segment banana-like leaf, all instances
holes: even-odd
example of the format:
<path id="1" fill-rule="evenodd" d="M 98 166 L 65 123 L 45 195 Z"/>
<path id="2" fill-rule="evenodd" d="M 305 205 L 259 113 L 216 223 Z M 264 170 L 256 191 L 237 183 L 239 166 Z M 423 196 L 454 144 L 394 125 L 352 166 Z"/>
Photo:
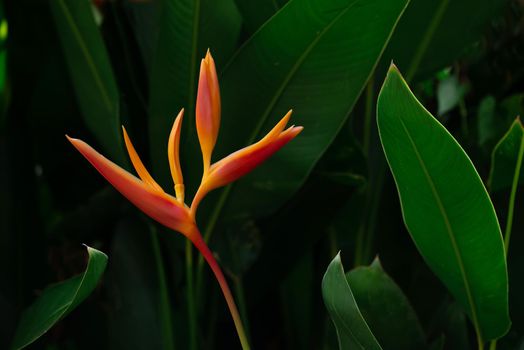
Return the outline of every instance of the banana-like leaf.
<path id="1" fill-rule="evenodd" d="M 508 282 L 506 262 L 501 232 L 493 206 L 485 188 L 471 161 L 458 143 L 450 134 L 417 100 L 396 68 L 392 64 L 379 96 L 377 111 L 377 120 L 381 142 L 398 189 L 404 221 L 419 251 L 429 266 L 443 282 L 468 314 L 483 341 L 500 337 L 506 333 L 510 325 L 508 310 Z"/>
<path id="2" fill-rule="evenodd" d="M 44 334 L 60 320 L 67 315 L 90 295 L 96 286 L 104 271 L 107 263 L 107 256 L 102 252 L 90 247 L 86 246 L 89 258 L 86 269 L 84 273 L 62 282 L 52 285 L 43 291 L 36 301 L 24 311 L 18 326 L 11 348 L 14 350 L 23 349 L 32 343 Z"/>
<path id="3" fill-rule="evenodd" d="M 95 22 L 90 2 L 86 0 L 49 0 L 55 24 L 61 43 L 82 115 L 87 126 L 102 146 L 106 154 L 110 155 L 111 159 L 120 164 L 127 164 L 127 157 L 123 148 L 119 110 L 119 93 L 108 55 L 99 30 Z"/>
<path id="4" fill-rule="evenodd" d="M 288 3 L 259 29 L 242 47 L 228 64 L 221 79 L 223 115 L 216 156 L 222 156 L 259 139 L 290 109 L 295 109 L 291 120 L 293 124 L 304 126 L 304 132 L 254 172 L 241 181 L 230 191 L 225 191 L 221 203 L 225 204 L 227 216 L 264 215 L 279 207 L 301 186 L 316 163 L 334 139 L 346 119 L 377 63 L 408 1 L 404 0 L 293 0 Z"/>

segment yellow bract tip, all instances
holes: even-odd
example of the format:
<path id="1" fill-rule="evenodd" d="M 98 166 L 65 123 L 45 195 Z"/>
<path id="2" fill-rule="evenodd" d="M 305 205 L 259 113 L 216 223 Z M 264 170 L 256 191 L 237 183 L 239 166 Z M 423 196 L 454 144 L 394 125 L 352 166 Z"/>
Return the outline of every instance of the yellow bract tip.
<path id="1" fill-rule="evenodd" d="M 124 126 L 122 126 L 123 133 L 124 137 L 125 145 L 132 163 L 137 173 L 143 182 L 149 186 L 152 189 L 159 192 L 164 192 L 160 186 L 156 182 L 149 173 L 142 162 L 135 149 L 130 139 Z"/>
<path id="2" fill-rule="evenodd" d="M 170 168 L 171 173 L 175 187 L 176 196 L 179 201 L 183 203 L 184 201 L 184 192 L 183 177 L 180 163 L 179 150 L 181 127 L 184 113 L 184 109 L 182 108 L 175 120 L 169 137 L 168 146 L 168 157 Z"/>

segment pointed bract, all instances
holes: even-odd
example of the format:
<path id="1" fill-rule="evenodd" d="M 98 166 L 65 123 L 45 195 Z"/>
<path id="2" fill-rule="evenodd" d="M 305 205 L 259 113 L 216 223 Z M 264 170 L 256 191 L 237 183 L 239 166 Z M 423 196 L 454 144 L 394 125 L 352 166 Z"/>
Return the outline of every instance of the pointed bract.
<path id="1" fill-rule="evenodd" d="M 122 126 L 125 144 L 130 158 L 133 165 L 137 173 L 143 182 L 149 186 L 154 190 L 158 191 L 163 192 L 162 188 L 159 186 L 149 173 L 142 162 L 135 149 L 127 133 L 125 128 Z"/>
<path id="2" fill-rule="evenodd" d="M 179 202 L 184 203 L 184 185 L 182 171 L 181 169 L 179 153 L 180 137 L 182 121 L 183 120 L 184 108 L 179 113 L 175 120 L 169 137 L 168 146 L 168 157 L 171 174 L 173 179 L 176 196 Z"/>
<path id="3" fill-rule="evenodd" d="M 212 165 L 211 166 L 208 173 L 196 194 L 191 207 L 194 212 L 199 203 L 207 193 L 215 189 L 226 185 L 236 180 L 250 172 L 299 134 L 303 128 L 299 126 L 293 126 L 283 131 L 291 115 L 290 110 L 275 127 L 262 139 L 258 142 L 233 153 Z"/>
<path id="4" fill-rule="evenodd" d="M 203 156 L 204 172 L 206 174 L 210 165 L 212 152 L 217 140 L 220 122 L 221 105 L 220 104 L 220 95 L 216 70 L 213 58 L 209 52 L 201 62 L 199 81 L 196 105 L 196 124 L 198 136 Z"/>
<path id="5" fill-rule="evenodd" d="M 194 231 L 194 223 L 187 208 L 171 196 L 162 191 L 158 191 L 103 156 L 82 140 L 66 137 L 73 145 L 96 169 L 118 191 L 132 203 L 142 211 L 153 219 L 165 226 L 188 236 L 191 240 L 191 236 Z"/>

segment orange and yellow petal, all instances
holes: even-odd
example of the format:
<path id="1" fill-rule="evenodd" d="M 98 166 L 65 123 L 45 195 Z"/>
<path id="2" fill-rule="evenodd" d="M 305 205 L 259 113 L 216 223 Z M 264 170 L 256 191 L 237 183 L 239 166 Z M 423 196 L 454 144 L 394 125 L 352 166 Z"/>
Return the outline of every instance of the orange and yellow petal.
<path id="1" fill-rule="evenodd" d="M 151 187 L 154 191 L 164 192 L 160 186 L 156 182 L 149 173 L 142 162 L 135 149 L 127 133 L 125 128 L 122 126 L 125 144 L 130 158 L 133 165 L 137 173 L 144 183 Z"/>
<path id="2" fill-rule="evenodd" d="M 216 70 L 213 58 L 209 52 L 201 62 L 200 72 L 196 105 L 196 124 L 198 136 L 202 151 L 204 166 L 204 172 L 206 173 L 210 165 L 212 152 L 217 139 L 220 123 L 220 95 Z"/>
<path id="3" fill-rule="evenodd" d="M 180 137 L 182 121 L 183 120 L 184 108 L 179 113 L 175 120 L 169 137 L 168 146 L 168 157 L 170 169 L 174 184 L 176 196 L 179 202 L 184 203 L 184 184 L 180 161 L 179 153 Z"/>
<path id="4" fill-rule="evenodd" d="M 156 221 L 169 228 L 179 232 L 189 237 L 194 231 L 194 223 L 187 208 L 170 195 L 153 189 L 147 184 L 109 160 L 103 156 L 82 140 L 66 137 L 73 145 L 95 168 L 110 184 L 139 209 Z"/>
<path id="5" fill-rule="evenodd" d="M 224 186 L 238 179 L 251 171 L 280 149 L 299 134 L 304 129 L 300 126 L 294 126 L 282 131 L 289 120 L 291 114 L 291 110 L 265 137 L 258 142 L 233 153 L 214 164 L 210 168 L 208 173 L 196 194 L 191 206 L 194 216 L 194 212 L 205 195 L 214 189 Z"/>
<path id="6" fill-rule="evenodd" d="M 259 142 L 238 151 L 232 154 L 212 165 L 208 176 L 207 185 L 211 190 L 223 186 L 236 180 L 245 175 L 262 163 L 285 145 L 300 133 L 303 128 L 292 126 L 269 141 L 267 140 L 262 140 Z"/>

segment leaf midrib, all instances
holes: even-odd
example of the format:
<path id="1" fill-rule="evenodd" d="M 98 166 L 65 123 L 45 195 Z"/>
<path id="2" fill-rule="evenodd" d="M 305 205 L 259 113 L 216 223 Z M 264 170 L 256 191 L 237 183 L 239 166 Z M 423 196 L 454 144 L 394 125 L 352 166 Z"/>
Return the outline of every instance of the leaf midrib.
<path id="1" fill-rule="evenodd" d="M 77 40 L 78 43 L 87 63 L 89 68 L 94 76 L 95 82 L 99 89 L 105 104 L 107 108 L 110 112 L 113 112 L 113 107 L 108 93 L 105 88 L 95 64 L 93 58 L 92 58 L 85 42 L 76 25 L 68 8 L 64 3 L 64 0 L 58 0 L 58 4 L 59 4 L 64 14 L 66 21 L 71 28 L 74 36 Z"/>
<path id="2" fill-rule="evenodd" d="M 473 322 L 478 334 L 480 334 L 476 305 L 472 296 L 471 291 L 470 283 L 467 276 L 461 253 L 455 240 L 454 231 L 452 227 L 446 210 L 444 206 L 431 176 L 418 150 L 418 148 L 404 122 L 399 115 L 398 118 L 409 140 L 414 152 L 427 180 L 432 193 L 443 218 L 447 232 L 453 248 L 462 277 L 468 301 L 472 314 Z"/>
<path id="3" fill-rule="evenodd" d="M 336 24 L 338 20 L 346 14 L 349 9 L 362 0 L 355 0 L 348 4 L 347 7 L 331 20 L 307 47 L 294 64 L 278 88 L 269 103 L 266 109 L 265 109 L 259 122 L 248 140 L 247 145 L 248 145 L 254 142 L 259 134 L 263 126 L 266 122 L 270 113 L 283 93 L 286 87 L 295 74 L 309 55 L 311 51 L 315 48 L 317 44 L 332 27 Z"/>

